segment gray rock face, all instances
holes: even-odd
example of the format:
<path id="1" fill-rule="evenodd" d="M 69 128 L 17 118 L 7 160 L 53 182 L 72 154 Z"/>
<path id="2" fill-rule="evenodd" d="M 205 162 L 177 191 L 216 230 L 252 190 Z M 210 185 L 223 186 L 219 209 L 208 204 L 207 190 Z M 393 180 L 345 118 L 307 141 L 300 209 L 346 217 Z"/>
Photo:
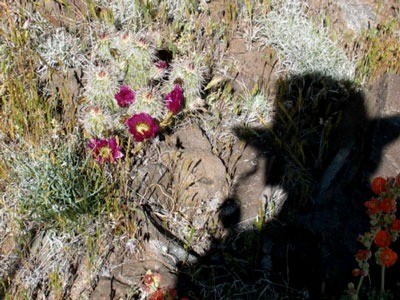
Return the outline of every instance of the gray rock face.
<path id="1" fill-rule="evenodd" d="M 368 25 L 376 23 L 377 18 L 374 7 L 373 3 L 370 1 L 361 0 L 353 1 L 349 1 L 343 0 L 345 1 L 337 1 L 336 4 L 341 10 L 343 19 L 348 28 L 360 35 L 362 30 L 368 29 Z"/>
<path id="2" fill-rule="evenodd" d="M 162 215 L 163 220 L 171 233 L 182 241 L 191 241 L 191 247 L 198 254 L 202 254 L 207 251 L 211 241 L 209 231 L 211 227 L 216 225 L 216 217 L 218 208 L 228 196 L 229 190 L 227 179 L 226 167 L 220 158 L 212 152 L 211 144 L 198 125 L 191 125 L 179 130 L 167 139 L 161 146 L 160 153 L 160 161 L 150 176 L 149 186 L 154 186 L 150 204 L 157 211 Z M 161 168 L 165 172 L 158 172 Z"/>
<path id="3" fill-rule="evenodd" d="M 382 104 L 380 116 L 399 116 L 400 112 L 400 75 L 388 74 L 383 78 L 383 84 L 382 84 L 380 96 L 381 96 Z"/>
<path id="4" fill-rule="evenodd" d="M 372 177 L 380 176 L 385 177 L 390 176 L 394 176 L 400 172 L 400 92 L 400 75 L 387 74 L 371 88 L 372 94 L 369 98 L 374 106 L 372 110 L 372 116 L 376 121 L 372 144 L 374 146 L 371 159 L 374 160 L 380 159 L 380 162 Z M 377 151 L 382 148 L 381 157 L 377 157 Z"/>

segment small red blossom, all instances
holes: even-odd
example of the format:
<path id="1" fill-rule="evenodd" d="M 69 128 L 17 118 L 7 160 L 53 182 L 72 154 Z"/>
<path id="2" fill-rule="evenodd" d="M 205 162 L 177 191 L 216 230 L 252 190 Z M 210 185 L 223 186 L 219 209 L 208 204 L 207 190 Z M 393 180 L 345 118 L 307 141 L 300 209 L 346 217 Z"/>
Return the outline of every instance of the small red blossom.
<path id="1" fill-rule="evenodd" d="M 361 275 L 361 270 L 357 268 L 356 268 L 352 270 L 352 275 L 355 277 L 357 277 Z"/>
<path id="2" fill-rule="evenodd" d="M 400 231 L 400 219 L 395 219 L 392 224 L 390 228 L 391 231 L 396 231 L 396 232 Z"/>
<path id="3" fill-rule="evenodd" d="M 377 253 L 378 263 L 384 266 L 389 267 L 395 264 L 397 260 L 398 256 L 397 253 L 392 250 L 392 249 L 385 247 L 386 248 L 381 248 Z"/>
<path id="4" fill-rule="evenodd" d="M 126 107 L 133 103 L 135 99 L 135 92 L 125 85 L 122 85 L 120 88 L 119 92 L 114 96 L 117 102 L 120 107 Z"/>
<path id="5" fill-rule="evenodd" d="M 183 104 L 184 97 L 183 93 L 183 89 L 179 84 L 175 84 L 174 89 L 169 93 L 165 95 L 166 105 L 167 109 L 174 114 L 176 114 L 180 112 L 182 108 Z"/>
<path id="6" fill-rule="evenodd" d="M 380 247 L 384 248 L 389 246 L 390 245 L 392 241 L 392 237 L 389 232 L 388 232 L 385 230 L 379 230 L 381 231 L 377 232 L 374 238 L 374 241 L 377 246 Z"/>
<path id="7" fill-rule="evenodd" d="M 148 300 L 164 300 L 164 291 L 162 289 L 158 288 L 157 290 L 149 295 Z"/>
<path id="8" fill-rule="evenodd" d="M 385 213 L 391 213 L 396 211 L 396 201 L 392 198 L 385 198 L 380 201 L 379 206 L 380 210 Z"/>
<path id="9" fill-rule="evenodd" d="M 373 179 L 372 184 L 372 191 L 377 195 L 381 194 L 382 193 L 386 192 L 386 186 L 387 180 L 382 177 L 377 177 Z"/>
<path id="10" fill-rule="evenodd" d="M 359 249 L 355 255 L 356 259 L 359 261 L 363 261 L 368 260 L 371 256 L 371 251 L 367 249 L 360 249 L 360 251 Z"/>
<path id="11" fill-rule="evenodd" d="M 128 131 L 133 135 L 135 141 L 140 142 L 153 138 L 158 134 L 159 127 L 156 121 L 153 117 L 148 114 L 144 113 L 138 113 L 140 114 L 135 114 L 130 117 L 126 122 L 126 126 L 128 127 Z"/>
<path id="12" fill-rule="evenodd" d="M 380 201 L 377 199 L 372 198 L 364 203 L 364 207 L 365 205 L 368 209 L 367 213 L 370 215 L 374 215 L 380 212 L 381 208 L 380 207 Z"/>
<path id="13" fill-rule="evenodd" d="M 92 150 L 92 154 L 94 158 L 96 158 L 99 163 L 108 162 L 114 163 L 118 159 L 124 157 L 121 151 L 117 141 L 115 137 L 108 139 L 99 139 L 91 138 L 88 144 L 88 148 Z"/>

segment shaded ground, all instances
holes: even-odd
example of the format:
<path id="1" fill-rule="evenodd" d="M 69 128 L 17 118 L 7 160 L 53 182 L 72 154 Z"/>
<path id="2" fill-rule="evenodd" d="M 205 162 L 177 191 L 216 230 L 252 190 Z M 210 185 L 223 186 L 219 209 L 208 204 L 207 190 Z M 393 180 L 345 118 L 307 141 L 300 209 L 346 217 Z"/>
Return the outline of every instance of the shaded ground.
<path id="1" fill-rule="evenodd" d="M 272 212 L 273 218 L 250 230 L 244 230 L 238 225 L 243 218 L 240 207 L 245 207 L 249 199 L 244 194 L 236 195 L 223 206 L 219 216 L 229 228 L 230 234 L 222 240 L 214 241 L 210 252 L 202 258 L 198 264 L 183 269 L 187 274 L 179 284 L 183 294 L 207 290 L 209 298 L 240 299 L 271 299 L 273 293 L 278 291 L 291 299 L 338 299 L 351 279 L 351 269 L 356 266 L 353 257 L 358 248 L 357 236 L 368 229 L 368 223 L 363 202 L 372 196 L 369 187 L 370 179 L 383 170 L 399 170 L 393 154 L 399 151 L 397 139 L 400 133 L 399 115 L 392 116 L 398 110 L 390 108 L 397 97 L 385 97 L 377 109 L 371 98 L 367 102 L 363 93 L 316 74 L 278 83 L 278 91 L 276 120 L 271 130 L 256 129 L 257 136 L 247 128 L 239 128 L 235 131 L 241 139 L 253 145 L 272 164 L 268 169 L 260 165 L 265 173 L 265 184 L 266 210 L 270 201 L 285 201 L 284 205 L 273 205 L 279 212 Z M 400 82 L 400 77 L 387 76 L 378 89 L 387 96 L 395 94 L 395 88 L 390 92 L 384 90 L 395 81 Z M 398 296 L 397 281 L 392 280 L 388 286 Z M 395 270 L 390 273 L 391 278 L 398 278 L 399 273 Z M 235 211 L 229 205 L 236 200 L 238 204 Z M 389 117 L 385 114 L 386 108 L 390 110 Z M 366 111 L 380 112 L 370 115 Z M 254 178 L 255 174 L 249 173 L 249 177 Z M 266 219 L 270 215 L 265 211 Z"/>

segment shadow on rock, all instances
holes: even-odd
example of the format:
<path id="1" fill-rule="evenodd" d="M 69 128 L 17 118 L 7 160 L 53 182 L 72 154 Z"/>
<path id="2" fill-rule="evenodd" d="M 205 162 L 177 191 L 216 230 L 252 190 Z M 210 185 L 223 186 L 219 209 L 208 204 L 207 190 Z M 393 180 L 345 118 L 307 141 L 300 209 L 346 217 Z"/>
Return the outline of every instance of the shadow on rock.
<path id="1" fill-rule="evenodd" d="M 366 100 L 364 94 L 349 81 L 339 81 L 317 74 L 310 74 L 277 81 L 274 123 L 268 128 L 233 128 L 240 139 L 256 149 L 269 163 L 264 168 L 265 187 L 259 196 L 261 205 L 258 216 L 249 228 L 242 228 L 243 208 L 248 200 L 242 191 L 239 196 L 238 190 L 243 188 L 238 181 L 231 197 L 221 206 L 219 216 L 227 231 L 226 237 L 214 241 L 208 253 L 195 264 L 182 266 L 177 288 L 180 295 L 187 295 L 192 299 L 289 299 L 338 299 L 344 292 L 351 279 L 351 271 L 356 265 L 353 255 L 360 246 L 357 241 L 357 235 L 367 230 L 369 224 L 363 203 L 372 196 L 368 184 L 381 162 L 382 152 L 386 146 L 397 139 L 400 133 L 400 116 L 386 117 L 371 114 L 374 110 Z M 254 175 L 254 171 L 241 178 L 245 182 Z M 388 282 L 388 288 L 395 291 L 395 282 Z M 380 174 L 385 177 L 396 174 Z"/>

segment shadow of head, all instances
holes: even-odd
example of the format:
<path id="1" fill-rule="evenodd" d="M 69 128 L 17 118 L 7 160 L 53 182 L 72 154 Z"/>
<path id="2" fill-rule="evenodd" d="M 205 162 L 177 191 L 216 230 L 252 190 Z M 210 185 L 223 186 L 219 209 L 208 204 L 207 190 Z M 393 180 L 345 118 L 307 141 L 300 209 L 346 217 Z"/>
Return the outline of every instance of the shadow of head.
<path id="1" fill-rule="evenodd" d="M 268 155 L 273 158 L 273 165 L 269 165 L 266 176 L 268 185 L 282 185 L 289 195 L 290 204 L 298 207 L 309 204 L 320 191 L 320 187 L 327 189 L 330 185 L 335 184 L 346 163 L 352 152 L 365 153 L 365 147 L 369 147 L 366 137 L 369 133 L 371 122 L 368 117 L 363 93 L 350 81 L 338 80 L 318 74 L 299 75 L 279 80 L 276 89 L 274 121 L 269 128 L 235 128 L 235 132 L 239 138 L 254 146 L 261 151 L 268 149 Z M 353 158 L 357 160 L 362 158 L 360 154 Z"/>

